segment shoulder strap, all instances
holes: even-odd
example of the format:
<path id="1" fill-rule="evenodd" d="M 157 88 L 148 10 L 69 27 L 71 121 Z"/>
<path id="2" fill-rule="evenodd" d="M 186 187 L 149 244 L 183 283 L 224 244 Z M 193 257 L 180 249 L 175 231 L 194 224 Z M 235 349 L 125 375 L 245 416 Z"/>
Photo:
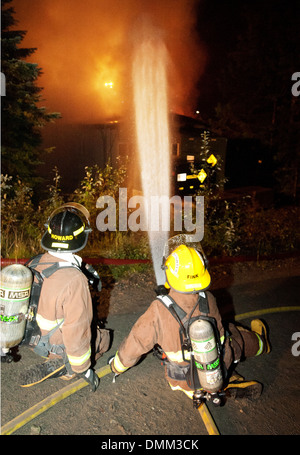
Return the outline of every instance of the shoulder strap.
<path id="1" fill-rule="evenodd" d="M 29 306 L 30 316 L 30 320 L 28 320 L 26 325 L 24 337 L 22 343 L 26 344 L 30 343 L 32 338 L 34 337 L 35 333 L 39 333 L 39 329 L 36 323 L 36 316 L 38 309 L 39 301 L 43 283 L 45 278 L 48 278 L 56 271 L 61 268 L 76 268 L 81 271 L 79 267 L 74 264 L 72 264 L 65 262 L 47 262 L 43 263 L 39 261 L 41 260 L 42 254 L 40 254 L 27 261 L 25 265 L 30 269 L 37 281 L 33 281 L 31 288 L 30 302 Z M 37 265 L 49 265 L 51 266 L 46 268 L 40 272 L 36 269 Z"/>
<path id="2" fill-rule="evenodd" d="M 66 268 L 75 268 L 81 271 L 81 269 L 77 265 L 69 263 L 63 262 L 57 262 L 53 263 L 40 263 L 43 264 L 52 264 L 51 266 L 43 270 L 41 273 L 44 278 L 48 278 L 55 272 L 59 269 Z"/>
<path id="3" fill-rule="evenodd" d="M 42 254 L 40 254 L 27 261 L 25 265 L 31 269 L 34 274 L 38 273 L 42 278 L 42 279 L 50 277 L 56 271 L 61 268 L 76 268 L 80 271 L 82 272 L 81 268 L 78 265 L 67 262 L 61 261 L 63 262 L 40 262 L 40 260 L 42 256 Z M 34 269 L 36 269 L 37 265 L 50 265 L 50 267 L 46 268 L 42 271 L 38 272 Z"/>
<path id="4" fill-rule="evenodd" d="M 209 313 L 209 305 L 207 296 L 206 292 L 199 292 L 198 296 L 198 300 L 199 308 L 200 312 L 205 314 L 208 315 Z"/>
<path id="5" fill-rule="evenodd" d="M 176 314 L 182 321 L 184 319 L 187 313 L 177 304 L 173 298 L 168 295 L 160 295 L 156 297 L 156 299 L 162 302 L 167 309 L 174 315 L 174 310 Z"/>
<path id="6" fill-rule="evenodd" d="M 155 297 L 160 301 L 164 304 L 164 305 L 170 312 L 180 325 L 179 331 L 182 347 L 182 349 L 190 349 L 189 336 L 189 325 L 191 317 L 194 312 L 198 302 L 189 315 L 175 302 L 175 300 L 168 295 L 162 295 Z"/>
<path id="7" fill-rule="evenodd" d="M 175 301 L 175 300 L 168 295 L 160 295 L 156 297 L 156 298 L 163 303 L 165 307 L 169 309 L 169 310 L 178 321 L 178 317 L 184 324 L 186 322 L 187 314 Z M 198 304 L 200 312 L 206 315 L 210 314 L 209 313 L 209 305 L 207 296 L 205 292 L 199 292 L 196 307 Z M 188 318 L 190 318 L 193 313 L 195 309 L 194 308 Z"/>
<path id="8" fill-rule="evenodd" d="M 205 314 L 205 317 L 208 317 L 209 311 L 209 305 L 206 292 L 199 292 L 197 302 L 189 315 L 175 302 L 175 300 L 168 295 L 160 295 L 155 298 L 160 301 L 170 312 L 179 323 L 183 332 L 185 339 L 189 339 L 189 328 L 190 322 L 196 318 L 200 317 L 202 316 L 198 316 L 191 318 L 198 304 L 200 312 Z"/>
<path id="9" fill-rule="evenodd" d="M 39 254 L 30 259 L 25 263 L 25 266 L 36 267 L 36 266 L 39 262 L 42 256 L 42 254 Z"/>

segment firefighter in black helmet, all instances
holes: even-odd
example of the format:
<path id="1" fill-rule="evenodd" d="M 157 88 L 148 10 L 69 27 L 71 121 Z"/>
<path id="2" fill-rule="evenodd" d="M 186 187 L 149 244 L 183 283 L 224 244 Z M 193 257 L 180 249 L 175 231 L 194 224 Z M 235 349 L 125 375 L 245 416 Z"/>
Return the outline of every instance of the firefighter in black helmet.
<path id="1" fill-rule="evenodd" d="M 109 349 L 110 341 L 110 330 L 97 328 L 97 334 L 92 334 L 93 307 L 89 284 L 91 284 L 90 276 L 98 277 L 101 284 L 98 274 L 89 266 L 91 273 L 87 271 L 81 257 L 75 254 L 85 247 L 91 230 L 88 210 L 80 204 L 71 202 L 63 205 L 54 211 L 47 220 L 46 229 L 41 241 L 41 245 L 47 252 L 32 259 L 28 265 L 44 277 L 36 314 L 36 322 L 42 336 L 32 340 L 31 345 L 37 354 L 49 360 L 24 372 L 21 378 L 23 386 L 33 385 L 47 377 L 54 377 L 58 376 L 64 379 L 70 379 L 76 375 L 82 376 L 91 386 L 95 392 L 99 384 L 99 379 L 92 368 L 93 362 Z M 91 345 L 91 339 L 96 341 Z"/>

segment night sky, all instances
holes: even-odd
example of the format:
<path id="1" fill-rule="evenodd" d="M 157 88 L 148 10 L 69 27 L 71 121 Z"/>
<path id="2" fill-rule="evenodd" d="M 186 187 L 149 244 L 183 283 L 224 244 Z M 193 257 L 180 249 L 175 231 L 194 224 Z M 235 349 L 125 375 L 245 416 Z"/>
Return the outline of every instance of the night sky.
<path id="1" fill-rule="evenodd" d="M 299 71 L 300 65 L 300 2 L 296 0 L 285 1 L 279 0 L 257 0 L 245 1 L 233 0 L 229 2 L 224 2 L 217 0 L 199 2 L 198 11 L 198 20 L 197 29 L 206 46 L 208 58 L 204 73 L 199 82 L 200 94 L 200 103 L 206 110 L 211 111 L 211 107 L 215 105 L 222 93 L 222 88 L 217 86 L 217 80 L 230 63 L 231 56 L 236 50 L 239 43 L 243 43 L 248 28 L 254 31 L 256 26 L 260 34 L 258 42 L 253 43 L 254 51 L 263 55 L 263 70 L 269 79 L 271 88 L 277 66 L 284 66 L 278 57 L 281 51 L 286 53 L 286 75 L 282 83 L 282 90 L 287 89 L 290 95 L 291 77 L 293 73 Z M 250 58 L 253 50 L 248 42 L 249 49 L 243 49 L 246 59 L 248 53 Z M 253 85 L 253 94 L 255 97 L 255 85 Z"/>

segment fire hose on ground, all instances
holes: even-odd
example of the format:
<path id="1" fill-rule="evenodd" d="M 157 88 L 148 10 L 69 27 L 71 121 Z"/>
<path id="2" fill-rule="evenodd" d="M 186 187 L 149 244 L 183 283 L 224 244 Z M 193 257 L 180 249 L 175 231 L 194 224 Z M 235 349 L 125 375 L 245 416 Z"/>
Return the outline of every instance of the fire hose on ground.
<path id="1" fill-rule="evenodd" d="M 87 382 L 82 379 L 78 380 L 49 396 L 24 412 L 1 427 L 1 435 L 10 435 L 23 426 L 59 402 L 76 392 L 87 386 Z M 265 314 L 277 313 L 293 311 L 300 311 L 300 306 L 286 306 L 284 307 L 277 307 L 248 312 L 235 316 L 236 321 Z M 219 431 L 205 403 L 203 403 L 198 409 L 200 415 L 209 435 L 220 435 Z M 101 378 L 112 372 L 109 364 L 96 370 L 97 375 Z"/>

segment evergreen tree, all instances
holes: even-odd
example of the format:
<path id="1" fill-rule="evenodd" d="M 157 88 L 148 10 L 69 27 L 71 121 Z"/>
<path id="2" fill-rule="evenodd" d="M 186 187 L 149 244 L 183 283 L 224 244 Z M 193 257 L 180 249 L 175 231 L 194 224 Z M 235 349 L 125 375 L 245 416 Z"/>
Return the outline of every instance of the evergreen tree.
<path id="1" fill-rule="evenodd" d="M 41 146 L 42 141 L 41 134 L 41 128 L 46 124 L 61 116 L 57 113 L 47 113 L 45 108 L 38 106 L 41 96 L 42 89 L 36 85 L 37 80 L 41 73 L 41 68 L 36 64 L 30 63 L 26 60 L 35 52 L 36 48 L 23 48 L 19 46 L 26 35 L 26 31 L 11 30 L 17 23 L 14 17 L 14 8 L 9 5 L 12 0 L 1 0 L 1 11 L 2 15 L 1 26 L 1 72 L 5 74 L 6 84 L 6 96 L 2 97 L 1 103 L 2 135 L 1 139 L 2 145 L 2 173 L 19 177 L 25 182 L 33 186 L 39 179 L 35 170 L 40 162 Z"/>

